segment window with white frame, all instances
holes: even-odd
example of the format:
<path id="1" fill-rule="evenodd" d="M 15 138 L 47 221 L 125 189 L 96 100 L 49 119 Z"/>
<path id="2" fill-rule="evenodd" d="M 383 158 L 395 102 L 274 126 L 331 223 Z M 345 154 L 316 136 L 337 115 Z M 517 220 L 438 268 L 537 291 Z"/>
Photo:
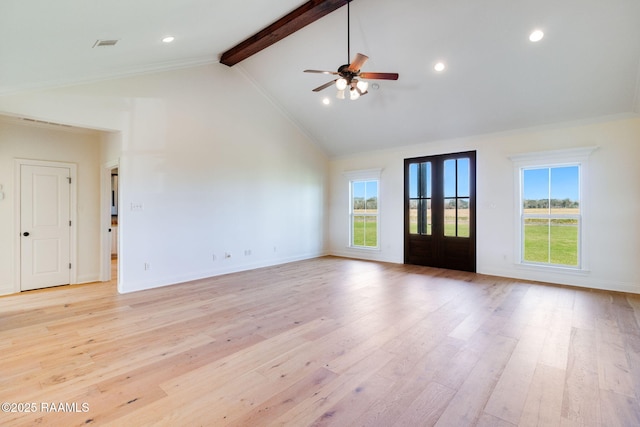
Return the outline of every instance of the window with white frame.
<path id="1" fill-rule="evenodd" d="M 580 149 L 538 153 L 530 153 L 510 157 L 514 162 L 519 185 L 516 199 L 518 218 L 518 230 L 517 249 L 519 262 L 524 265 L 567 268 L 579 270 L 585 270 L 586 259 L 584 239 L 585 217 L 584 183 L 586 179 L 587 162 L 589 154 L 596 148 Z"/>
<path id="2" fill-rule="evenodd" d="M 580 268 L 581 227 L 580 164 L 563 165 L 521 168 L 521 226 L 522 239 L 521 262 L 526 263 L 554 265 L 575 268 Z"/>
<path id="3" fill-rule="evenodd" d="M 344 173 L 349 179 L 349 246 L 355 248 L 377 249 L 380 247 L 379 242 L 379 235 L 380 225 L 379 216 L 380 170 L 367 170 Z"/>

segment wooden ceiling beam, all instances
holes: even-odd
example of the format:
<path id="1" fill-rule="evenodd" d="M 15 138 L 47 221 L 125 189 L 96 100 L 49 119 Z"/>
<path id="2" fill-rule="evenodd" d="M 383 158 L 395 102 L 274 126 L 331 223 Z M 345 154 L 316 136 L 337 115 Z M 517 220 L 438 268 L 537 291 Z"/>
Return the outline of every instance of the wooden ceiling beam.
<path id="1" fill-rule="evenodd" d="M 247 39 L 223 53 L 220 58 L 220 62 L 230 67 L 288 36 L 337 9 L 347 4 L 350 0 L 311 0 Z"/>

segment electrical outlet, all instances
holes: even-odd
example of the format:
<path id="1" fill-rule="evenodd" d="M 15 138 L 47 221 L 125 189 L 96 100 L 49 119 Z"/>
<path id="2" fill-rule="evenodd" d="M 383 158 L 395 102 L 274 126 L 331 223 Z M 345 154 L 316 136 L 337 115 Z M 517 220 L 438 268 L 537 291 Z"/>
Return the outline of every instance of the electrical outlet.
<path id="1" fill-rule="evenodd" d="M 249 249 L 247 249 L 244 251 L 244 255 L 246 256 L 250 256 L 252 253 L 253 252 Z"/>
<path id="2" fill-rule="evenodd" d="M 150 264 L 149 262 L 145 262 L 144 265 L 144 270 L 146 271 L 150 270 L 151 266 L 150 268 Z"/>

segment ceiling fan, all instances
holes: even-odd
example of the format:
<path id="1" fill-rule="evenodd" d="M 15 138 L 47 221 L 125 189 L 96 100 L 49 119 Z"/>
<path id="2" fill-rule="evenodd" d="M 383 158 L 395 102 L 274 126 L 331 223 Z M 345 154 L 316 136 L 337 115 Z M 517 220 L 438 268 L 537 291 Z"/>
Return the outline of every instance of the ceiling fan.
<path id="1" fill-rule="evenodd" d="M 338 76 L 339 77 L 312 90 L 315 92 L 321 91 L 331 86 L 335 83 L 337 90 L 337 98 L 341 99 L 345 99 L 345 92 L 348 87 L 350 100 L 354 100 L 367 93 L 368 87 L 368 82 L 359 79 L 390 80 L 397 80 L 399 76 L 398 73 L 374 72 L 361 72 L 361 68 L 368 59 L 365 54 L 357 53 L 352 62 L 348 64 L 341 65 L 337 71 L 305 70 L 303 72 L 312 73 L 318 73 Z M 347 4 L 347 60 L 351 59 L 350 48 L 350 19 L 349 0 Z"/>

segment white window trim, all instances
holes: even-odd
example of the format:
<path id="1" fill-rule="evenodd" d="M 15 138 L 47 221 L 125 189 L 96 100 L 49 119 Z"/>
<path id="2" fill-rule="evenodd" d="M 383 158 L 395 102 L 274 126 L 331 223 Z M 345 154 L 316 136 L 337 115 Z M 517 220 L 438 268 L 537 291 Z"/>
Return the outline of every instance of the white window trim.
<path id="1" fill-rule="evenodd" d="M 554 271 L 568 273 L 584 274 L 589 271 L 588 235 L 589 225 L 588 226 L 589 208 L 587 193 L 589 173 L 588 168 L 590 154 L 599 148 L 595 146 L 571 149 L 524 153 L 508 156 L 514 165 L 514 213 L 516 226 L 514 244 L 514 260 L 519 268 L 534 270 Z M 523 232 L 521 225 L 522 170 L 537 167 L 558 167 L 579 164 L 579 181 L 580 213 L 579 262 L 578 267 L 528 263 L 522 261 L 522 244 Z"/>
<path id="2" fill-rule="evenodd" d="M 349 199 L 348 206 L 348 239 L 347 246 L 349 249 L 366 251 L 380 251 L 381 245 L 380 224 L 381 226 L 381 180 L 382 168 L 371 169 L 348 171 L 343 172 L 343 175 L 347 178 L 349 187 L 348 195 Z M 375 247 L 356 246 L 352 244 L 353 239 L 352 232 L 352 218 L 353 214 L 352 209 L 352 193 L 353 183 L 359 181 L 372 181 L 374 180 L 378 182 L 378 195 L 377 246 Z"/>

